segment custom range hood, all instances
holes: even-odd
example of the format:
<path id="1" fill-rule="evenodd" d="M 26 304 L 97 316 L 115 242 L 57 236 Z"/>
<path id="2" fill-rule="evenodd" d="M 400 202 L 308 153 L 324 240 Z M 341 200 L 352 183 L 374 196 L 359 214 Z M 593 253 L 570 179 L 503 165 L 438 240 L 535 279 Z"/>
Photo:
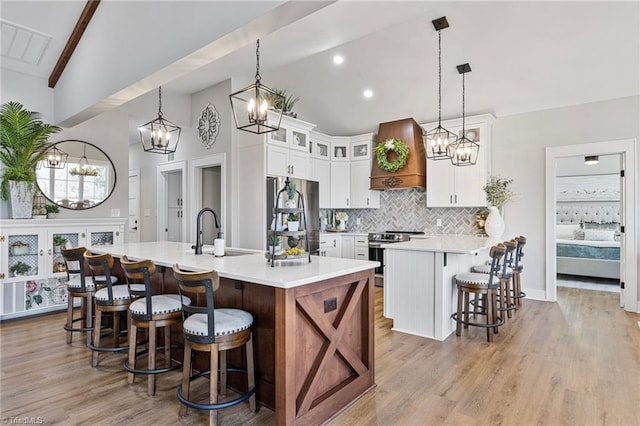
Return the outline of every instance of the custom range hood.
<path id="1" fill-rule="evenodd" d="M 373 153 L 372 169 L 370 181 L 371 189 L 382 190 L 412 188 L 426 188 L 426 170 L 425 151 L 422 139 L 423 129 L 417 124 L 413 118 L 408 118 L 390 122 L 380 123 Z M 387 171 L 380 167 L 377 160 L 377 152 L 375 148 L 380 144 L 389 140 L 402 141 L 408 149 L 406 164 L 402 167 L 395 171 Z M 394 150 L 386 150 L 386 161 L 392 164 L 397 160 L 398 156 Z"/>

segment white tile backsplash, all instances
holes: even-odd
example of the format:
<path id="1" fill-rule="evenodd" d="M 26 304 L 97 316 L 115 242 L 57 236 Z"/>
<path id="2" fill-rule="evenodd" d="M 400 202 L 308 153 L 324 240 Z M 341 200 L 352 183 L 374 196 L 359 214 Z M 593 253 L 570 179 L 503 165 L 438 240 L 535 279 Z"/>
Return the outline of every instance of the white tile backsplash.
<path id="1" fill-rule="evenodd" d="M 349 217 L 347 228 L 349 232 L 375 232 L 395 230 L 404 231 L 424 231 L 429 235 L 444 234 L 473 234 L 477 232 L 475 225 L 475 213 L 481 208 L 426 208 L 426 193 L 424 189 L 382 190 L 379 209 L 333 209 L 333 211 L 345 211 Z M 321 217 L 327 214 L 329 210 L 320 210 Z M 442 221 L 442 226 L 436 226 L 438 219 Z"/>

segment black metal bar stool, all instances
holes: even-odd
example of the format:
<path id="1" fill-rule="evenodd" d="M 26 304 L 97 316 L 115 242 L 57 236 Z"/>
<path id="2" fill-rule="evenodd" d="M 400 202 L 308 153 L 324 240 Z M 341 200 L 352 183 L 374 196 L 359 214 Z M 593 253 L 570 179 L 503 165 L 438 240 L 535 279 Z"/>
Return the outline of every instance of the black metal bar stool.
<path id="1" fill-rule="evenodd" d="M 106 352 L 111 353 L 127 351 L 128 346 L 120 346 L 120 336 L 121 332 L 120 321 L 120 316 L 122 312 L 127 312 L 131 301 L 127 285 L 115 285 L 118 281 L 117 277 L 110 274 L 114 264 L 114 258 L 109 254 L 93 254 L 89 251 L 85 251 L 84 258 L 88 265 L 91 271 L 94 285 L 103 287 L 95 293 L 95 318 L 93 338 L 93 343 L 89 346 L 92 351 L 92 366 L 96 367 L 98 364 L 100 352 Z M 113 348 L 103 347 L 100 345 L 101 335 L 101 322 L 103 313 L 111 313 L 113 316 L 113 323 L 112 327 L 113 335 Z"/>
<path id="2" fill-rule="evenodd" d="M 513 271 L 512 269 L 514 254 L 517 244 L 515 240 L 510 240 L 503 243 L 506 248 L 501 270 L 498 274 L 497 278 L 499 279 L 498 300 L 498 311 L 506 311 L 508 319 L 512 316 L 511 311 L 516 310 L 515 300 L 513 296 L 515 291 L 514 288 Z M 471 272 L 489 274 L 491 271 L 491 261 L 487 261 L 490 262 L 480 265 L 476 265 L 471 268 Z"/>
<path id="3" fill-rule="evenodd" d="M 490 248 L 491 266 L 491 270 L 489 274 L 479 273 L 466 273 L 456 274 L 454 278 L 458 289 L 457 312 L 452 314 L 451 318 L 455 320 L 457 324 L 456 329 L 456 335 L 460 337 L 462 325 L 466 328 L 470 325 L 487 329 L 487 341 L 493 342 L 493 334 L 498 332 L 498 327 L 504 324 L 504 320 L 497 315 L 497 291 L 500 284 L 496 282 L 501 266 L 501 261 L 507 248 L 502 244 Z M 482 323 L 475 321 L 470 321 L 470 310 L 469 293 L 477 294 L 482 297 L 482 310 L 477 302 L 474 307 L 474 320 L 477 315 L 486 316 L 486 322 Z"/>
<path id="4" fill-rule="evenodd" d="M 177 397 L 183 405 L 180 410 L 180 415 L 186 415 L 188 407 L 203 410 L 209 410 L 209 423 L 213 425 L 217 424 L 217 410 L 236 405 L 248 399 L 251 411 L 256 411 L 254 361 L 252 335 L 253 316 L 244 310 L 220 308 L 214 309 L 214 293 L 219 287 L 219 278 L 216 271 L 193 273 L 181 271 L 178 265 L 174 265 L 173 269 L 180 293 L 188 292 L 205 296 L 206 307 L 191 306 L 183 304 L 183 331 L 185 340 L 182 383 L 177 392 Z M 223 397 L 226 392 L 226 381 L 227 371 L 247 373 L 247 392 L 234 399 L 224 402 L 218 402 L 218 376 L 220 379 L 220 393 Z M 209 404 L 190 401 L 190 382 L 204 375 L 209 375 Z M 245 345 L 247 370 L 226 367 L 226 351 Z M 210 352 L 210 370 L 192 376 L 192 351 Z"/>
<path id="5" fill-rule="evenodd" d="M 518 309 L 521 305 L 521 299 L 526 297 L 526 293 L 522 292 L 521 281 L 521 274 L 523 270 L 523 264 L 522 259 L 524 254 L 523 249 L 527 242 L 527 238 L 523 236 L 515 237 L 517 244 L 514 262 L 512 267 L 513 271 L 514 290 L 514 295 L 516 306 Z"/>
<path id="6" fill-rule="evenodd" d="M 151 277 L 156 273 L 156 266 L 151 260 L 131 261 L 124 255 L 120 261 L 128 284 L 133 301 L 129 307 L 129 354 L 123 365 L 128 374 L 128 384 L 134 384 L 135 374 L 148 375 L 147 394 L 151 396 L 155 395 L 156 375 L 181 368 L 179 363 L 172 365 L 171 352 L 171 326 L 182 323 L 182 304 L 190 304 L 190 300 L 185 296 L 182 302 L 178 294 L 168 294 L 154 295 Z M 148 330 L 148 346 L 146 350 L 137 353 L 137 333 L 139 327 Z M 165 367 L 156 368 L 156 354 L 157 350 L 163 350 L 164 354 Z M 137 356 L 147 354 L 147 369 L 136 368 Z M 158 328 L 164 329 L 164 346 L 157 346 L 157 333 Z M 142 281 L 143 284 L 133 284 Z"/>
<path id="7" fill-rule="evenodd" d="M 71 345 L 73 332 L 86 332 L 87 345 L 90 345 L 91 341 L 93 326 L 93 298 L 96 291 L 96 287 L 92 280 L 88 280 L 85 276 L 83 255 L 86 250 L 84 247 L 80 247 L 68 249 L 61 247 L 61 253 L 65 262 L 67 277 L 67 289 L 68 295 L 67 318 L 64 327 L 66 331 L 66 343 Z M 80 317 L 74 319 L 74 303 L 76 298 L 81 298 Z M 74 327 L 74 323 L 80 321 L 82 322 L 80 327 Z"/>

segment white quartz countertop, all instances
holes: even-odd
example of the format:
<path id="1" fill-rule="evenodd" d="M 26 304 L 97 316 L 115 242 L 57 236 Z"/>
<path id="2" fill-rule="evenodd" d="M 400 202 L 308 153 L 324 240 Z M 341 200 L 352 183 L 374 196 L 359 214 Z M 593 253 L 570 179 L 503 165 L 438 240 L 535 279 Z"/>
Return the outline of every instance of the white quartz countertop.
<path id="1" fill-rule="evenodd" d="M 195 255 L 190 243 L 184 243 L 161 241 L 159 242 L 129 243 L 110 246 L 92 246 L 87 248 L 96 253 L 110 253 L 115 257 L 121 257 L 125 254 L 131 260 L 141 260 L 148 259 L 152 260 L 158 265 L 170 267 L 177 263 L 181 268 L 195 272 L 215 269 L 221 277 L 283 288 L 290 288 L 341 276 L 378 267 L 380 262 L 313 256 L 310 264 L 306 258 L 286 261 L 276 261 L 275 267 L 271 267 L 262 251 L 244 249 L 226 248 L 230 252 L 244 252 L 252 254 L 220 257 L 215 257 L 210 254 L 213 246 L 203 246 L 203 255 Z"/>
<path id="2" fill-rule="evenodd" d="M 487 238 L 483 238 L 467 235 L 439 235 L 437 236 L 428 236 L 412 237 L 411 241 L 399 243 L 383 244 L 380 246 L 387 250 L 404 250 L 417 251 L 440 252 L 463 254 L 474 254 L 484 249 L 489 248 L 491 244 Z"/>

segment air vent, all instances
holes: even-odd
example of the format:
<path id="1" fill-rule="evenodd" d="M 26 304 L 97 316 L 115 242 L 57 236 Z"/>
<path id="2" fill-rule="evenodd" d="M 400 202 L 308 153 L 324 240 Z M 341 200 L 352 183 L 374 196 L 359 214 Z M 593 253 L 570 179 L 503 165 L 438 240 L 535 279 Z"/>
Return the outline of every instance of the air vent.
<path id="1" fill-rule="evenodd" d="M 38 65 L 52 37 L 52 36 L 37 31 L 2 19 L 0 19 L 0 32 L 2 39 L 2 57 L 13 59 L 31 65 Z"/>

